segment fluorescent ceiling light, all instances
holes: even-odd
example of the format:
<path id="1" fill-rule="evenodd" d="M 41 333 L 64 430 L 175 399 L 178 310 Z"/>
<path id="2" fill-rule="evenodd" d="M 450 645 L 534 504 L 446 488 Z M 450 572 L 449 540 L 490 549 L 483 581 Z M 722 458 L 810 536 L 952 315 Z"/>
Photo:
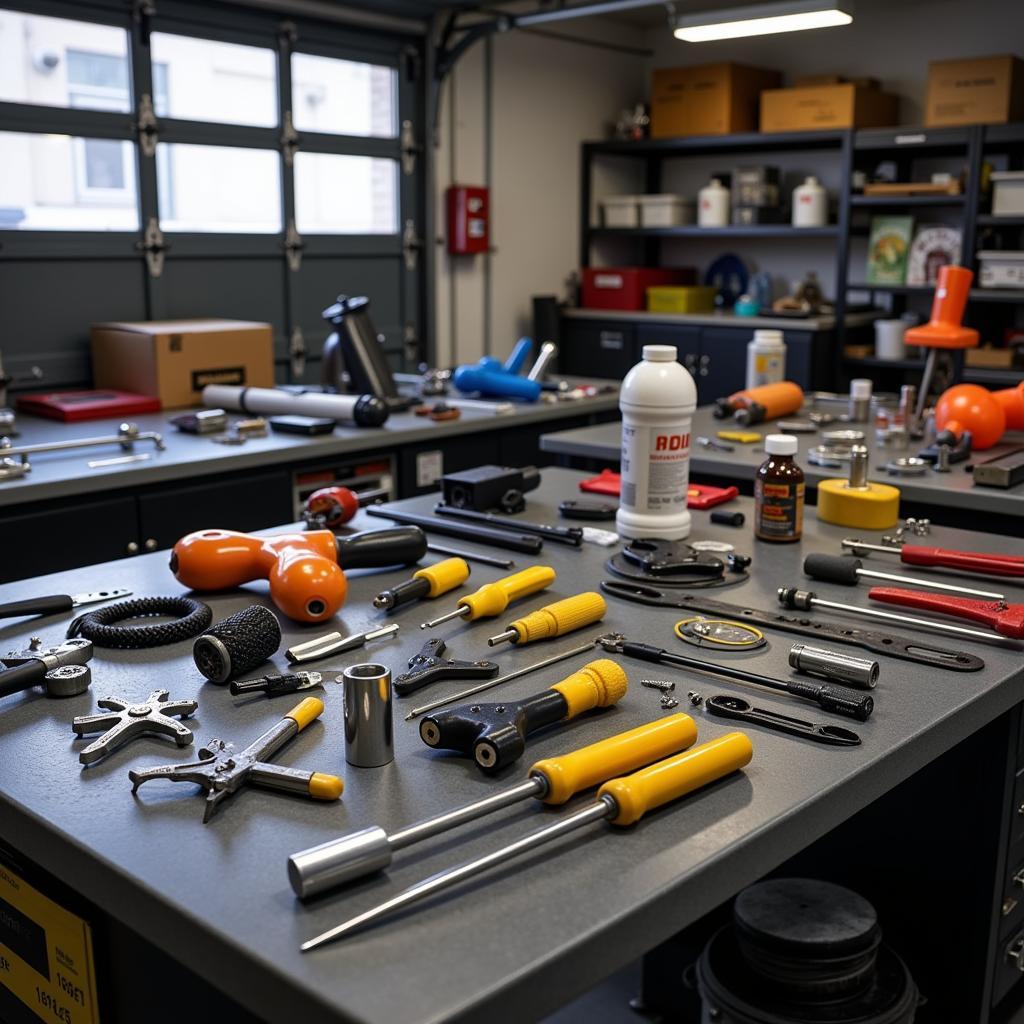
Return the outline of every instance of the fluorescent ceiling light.
<path id="1" fill-rule="evenodd" d="M 774 3 L 681 16 L 676 20 L 675 37 L 688 42 L 702 42 L 790 32 L 847 25 L 853 21 L 851 14 L 829 4 L 829 0 L 810 0 L 810 2 Z M 843 3 L 848 10 L 851 4 Z"/>

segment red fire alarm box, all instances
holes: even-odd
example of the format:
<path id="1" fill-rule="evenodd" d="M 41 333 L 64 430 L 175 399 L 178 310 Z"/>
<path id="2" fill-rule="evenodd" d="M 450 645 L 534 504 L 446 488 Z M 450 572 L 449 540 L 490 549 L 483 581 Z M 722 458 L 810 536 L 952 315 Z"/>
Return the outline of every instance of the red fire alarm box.
<path id="1" fill-rule="evenodd" d="M 487 251 L 489 247 L 489 190 L 484 187 L 455 185 L 448 188 L 446 193 L 448 225 L 448 252 L 454 254 L 473 254 Z"/>

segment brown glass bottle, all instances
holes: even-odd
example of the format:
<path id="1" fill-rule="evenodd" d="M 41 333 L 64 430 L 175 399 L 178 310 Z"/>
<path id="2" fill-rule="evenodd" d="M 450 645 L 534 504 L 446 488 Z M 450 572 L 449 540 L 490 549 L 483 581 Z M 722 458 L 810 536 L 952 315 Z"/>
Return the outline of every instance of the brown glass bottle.
<path id="1" fill-rule="evenodd" d="M 797 438 L 791 435 L 776 434 L 765 437 L 765 449 L 768 457 L 758 470 L 755 480 L 755 537 L 769 542 L 786 543 L 801 540 L 805 486 L 803 470 L 792 460 L 798 449 Z"/>

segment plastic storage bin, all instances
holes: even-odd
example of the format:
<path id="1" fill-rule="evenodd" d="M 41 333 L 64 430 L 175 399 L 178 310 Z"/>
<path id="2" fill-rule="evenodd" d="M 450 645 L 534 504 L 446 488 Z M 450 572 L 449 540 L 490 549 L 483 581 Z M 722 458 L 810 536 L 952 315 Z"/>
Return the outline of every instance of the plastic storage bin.
<path id="1" fill-rule="evenodd" d="M 696 271 L 692 268 L 669 269 L 634 267 L 603 267 L 599 268 L 583 268 L 581 306 L 587 308 L 639 311 L 645 309 L 646 289 L 655 285 L 678 284 L 685 285 L 694 283 L 697 278 Z"/>
<path id="2" fill-rule="evenodd" d="M 638 196 L 640 223 L 641 227 L 666 227 L 690 224 L 694 223 L 695 208 L 693 203 L 673 194 L 653 194 Z"/>
<path id="3" fill-rule="evenodd" d="M 1024 251 L 1010 251 L 982 250 L 977 253 L 979 264 L 979 287 L 984 288 L 1024 289 Z"/>
<path id="4" fill-rule="evenodd" d="M 711 286 L 688 286 L 656 285 L 646 289 L 648 311 L 662 313 L 700 314 L 713 312 L 716 289 Z"/>
<path id="5" fill-rule="evenodd" d="M 607 228 L 634 228 L 640 226 L 639 201 L 645 197 L 634 195 L 622 195 L 605 198 L 601 202 L 603 213 L 603 226 Z"/>
<path id="6" fill-rule="evenodd" d="M 1024 216 L 1024 171 L 992 172 L 993 191 L 992 212 L 993 216 Z"/>

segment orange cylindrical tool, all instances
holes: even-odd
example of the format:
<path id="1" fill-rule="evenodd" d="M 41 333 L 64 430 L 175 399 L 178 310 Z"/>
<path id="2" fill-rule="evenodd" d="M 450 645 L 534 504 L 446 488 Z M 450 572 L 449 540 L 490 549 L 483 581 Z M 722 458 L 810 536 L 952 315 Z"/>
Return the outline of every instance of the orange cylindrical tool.
<path id="1" fill-rule="evenodd" d="M 720 419 L 735 413 L 736 421 L 745 424 L 753 424 L 794 414 L 802 407 L 804 396 L 802 388 L 796 383 L 789 381 L 781 381 L 735 392 L 726 398 L 716 400 L 714 415 Z"/>
<path id="2" fill-rule="evenodd" d="M 948 431 L 959 439 L 965 431 L 970 431 L 973 450 L 985 450 L 998 443 L 1007 429 L 1018 430 L 1024 429 L 1024 383 L 1016 387 L 992 393 L 979 385 L 967 384 L 956 385 L 943 393 L 936 406 L 935 421 L 938 431 Z"/>
<path id="3" fill-rule="evenodd" d="M 905 333 L 905 344 L 930 348 L 961 349 L 975 347 L 979 340 L 979 331 L 963 326 L 962 322 L 973 277 L 972 271 L 961 266 L 947 265 L 940 267 L 929 324 L 909 328 Z"/>
<path id="4" fill-rule="evenodd" d="M 234 531 L 214 529 L 195 532 L 181 539 L 172 550 L 170 567 L 177 579 L 186 586 L 199 591 L 222 590 L 260 579 L 269 580 L 271 599 L 284 614 L 297 621 L 320 622 L 332 617 L 345 601 L 347 584 L 343 571 L 337 563 L 336 538 L 328 529 L 263 537 Z"/>

